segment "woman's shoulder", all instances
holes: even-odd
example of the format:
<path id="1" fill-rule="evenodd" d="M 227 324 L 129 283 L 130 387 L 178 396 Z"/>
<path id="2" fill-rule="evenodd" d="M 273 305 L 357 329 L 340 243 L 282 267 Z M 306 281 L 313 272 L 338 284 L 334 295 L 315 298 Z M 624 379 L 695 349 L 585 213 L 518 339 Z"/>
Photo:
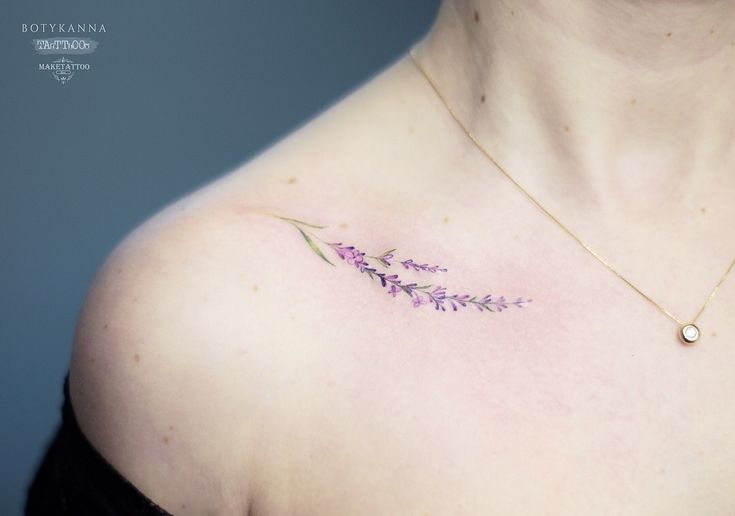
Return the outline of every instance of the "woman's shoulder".
<path id="1" fill-rule="evenodd" d="M 70 397 L 81 431 L 110 464 L 150 499 L 173 514 L 184 509 L 203 514 L 215 507 L 232 514 L 241 513 L 247 478 L 243 473 L 247 465 L 246 445 L 250 439 L 249 429 L 232 409 L 252 392 L 234 371 L 249 364 L 244 358 L 250 344 L 241 331 L 254 322 L 234 312 L 250 307 L 236 291 L 249 291 L 247 272 L 234 266 L 235 253 L 243 249 L 227 239 L 235 236 L 215 221 L 215 215 L 182 210 L 180 216 L 164 210 L 130 232 L 109 254 L 91 282 L 77 322 L 69 372 Z M 244 241 L 253 240 L 244 230 Z"/>
<path id="2" fill-rule="evenodd" d="M 246 163 L 169 204 L 125 236 L 108 255 L 90 285 L 77 323 L 70 367 L 70 396 L 81 430 L 106 459 L 148 497 L 172 513 L 186 508 L 200 514 L 217 507 L 228 513 L 240 513 L 256 488 L 255 472 L 259 444 L 279 413 L 271 399 L 275 382 L 280 381 L 279 364 L 294 359 L 286 344 L 298 341 L 303 314 L 317 312 L 336 321 L 341 308 L 327 295 L 335 279 L 322 266 L 330 268 L 315 251 L 319 240 L 317 225 L 339 226 L 343 234 L 361 228 L 369 234 L 368 215 L 373 222 L 387 211 L 407 209 L 393 198 L 396 184 L 404 184 L 395 174 L 405 153 L 402 138 L 411 133 L 409 72 L 404 58 Z"/>

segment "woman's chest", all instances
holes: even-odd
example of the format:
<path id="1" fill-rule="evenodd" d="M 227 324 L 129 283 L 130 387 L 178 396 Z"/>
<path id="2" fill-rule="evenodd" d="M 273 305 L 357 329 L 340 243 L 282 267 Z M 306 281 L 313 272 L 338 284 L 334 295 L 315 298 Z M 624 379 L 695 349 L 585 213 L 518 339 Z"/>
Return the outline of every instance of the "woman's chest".
<path id="1" fill-rule="evenodd" d="M 424 260 L 451 268 L 446 274 L 390 268 L 408 282 L 447 285 L 447 293 L 532 298 L 532 303 L 498 312 L 479 311 L 472 307 L 437 312 L 430 303 L 415 308 L 403 291 L 393 298 L 386 287 L 345 262 L 319 278 L 320 302 L 294 305 L 287 342 L 275 354 L 279 376 L 271 391 L 279 393 L 277 434 L 268 436 L 270 447 L 264 459 L 262 494 L 255 505 L 254 515 L 445 515 L 458 516 L 527 514 L 708 515 L 735 514 L 735 290 L 726 283 L 698 320 L 703 335 L 694 347 L 683 346 L 677 338 L 677 324 L 592 258 L 556 234 L 510 230 L 474 251 L 480 235 L 455 236 L 454 244 L 466 240 L 467 247 L 426 248 Z M 649 277 L 634 278 L 659 304 L 695 312 L 711 288 L 661 258 Z M 642 256 L 640 263 L 627 264 L 629 270 L 648 270 L 652 266 Z"/>
<path id="2" fill-rule="evenodd" d="M 644 306 L 636 317 L 623 310 L 574 317 L 570 309 L 562 320 L 544 313 L 540 304 L 526 312 L 478 314 L 482 321 L 461 315 L 443 325 L 430 325 L 427 313 L 415 323 L 385 321 L 374 330 L 364 329 L 350 338 L 322 348 L 320 359 L 306 358 L 294 379 L 293 409 L 280 443 L 284 451 L 274 476 L 280 495 L 268 498 L 255 514 L 384 515 L 635 514 L 735 514 L 735 324 L 718 309 L 702 320 L 703 338 L 693 347 L 683 347 L 676 339 L 676 326 L 665 318 L 655 319 Z"/>

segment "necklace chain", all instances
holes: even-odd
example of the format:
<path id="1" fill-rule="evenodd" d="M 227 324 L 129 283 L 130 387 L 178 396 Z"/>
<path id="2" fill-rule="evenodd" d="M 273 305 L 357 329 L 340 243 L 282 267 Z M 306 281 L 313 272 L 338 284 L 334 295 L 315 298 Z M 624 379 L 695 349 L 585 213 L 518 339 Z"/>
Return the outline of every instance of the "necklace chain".
<path id="1" fill-rule="evenodd" d="M 681 320 L 657 303 L 615 269 L 596 252 L 587 245 L 543 206 L 514 179 L 494 158 L 484 147 L 470 130 L 465 126 L 432 80 L 417 60 L 412 46 L 409 52 L 411 59 L 460 127 L 480 150 L 501 172 L 513 184 L 532 202 L 555 223 L 573 239 L 608 269 L 632 288 L 664 314 L 681 326 L 686 326 L 686 322 Z M 693 325 L 716 294 L 724 280 L 735 264 L 735 257 L 729 266 L 715 286 L 689 325 Z"/>

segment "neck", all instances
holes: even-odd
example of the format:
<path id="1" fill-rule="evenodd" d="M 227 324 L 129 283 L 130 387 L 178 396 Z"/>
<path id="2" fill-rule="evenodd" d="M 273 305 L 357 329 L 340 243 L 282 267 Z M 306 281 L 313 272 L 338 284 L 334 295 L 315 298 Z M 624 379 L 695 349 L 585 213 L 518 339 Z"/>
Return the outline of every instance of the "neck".
<path id="1" fill-rule="evenodd" d="M 416 50 L 418 58 L 466 125 L 512 175 L 511 163 L 519 170 L 553 170 L 553 177 L 528 178 L 527 184 L 584 192 L 599 205 L 612 206 L 639 201 L 680 202 L 692 186 L 714 189 L 724 181 L 735 182 L 735 33 L 735 0 L 630 1 L 542 0 L 445 0 L 432 31 Z"/>

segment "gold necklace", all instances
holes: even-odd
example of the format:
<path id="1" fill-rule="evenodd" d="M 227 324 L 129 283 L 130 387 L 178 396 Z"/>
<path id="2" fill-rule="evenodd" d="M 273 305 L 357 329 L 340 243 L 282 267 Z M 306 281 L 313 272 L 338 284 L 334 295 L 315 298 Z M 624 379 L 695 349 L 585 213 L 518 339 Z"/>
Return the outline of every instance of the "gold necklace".
<path id="1" fill-rule="evenodd" d="M 681 342 L 686 345 L 692 345 L 700 338 L 701 332 L 695 323 L 701 314 L 717 292 L 724 280 L 735 264 L 735 257 L 725 272 L 717 283 L 704 303 L 692 320 L 688 323 L 679 319 L 662 307 L 617 271 L 598 254 L 573 233 L 545 208 L 518 183 L 508 173 L 479 142 L 472 132 L 468 130 L 446 100 L 432 80 L 418 62 L 414 53 L 415 47 L 412 47 L 409 52 L 411 59 L 440 99 L 456 122 L 485 156 L 523 193 L 554 222 L 609 270 L 631 287 L 664 314 L 678 324 L 678 336 Z"/>

